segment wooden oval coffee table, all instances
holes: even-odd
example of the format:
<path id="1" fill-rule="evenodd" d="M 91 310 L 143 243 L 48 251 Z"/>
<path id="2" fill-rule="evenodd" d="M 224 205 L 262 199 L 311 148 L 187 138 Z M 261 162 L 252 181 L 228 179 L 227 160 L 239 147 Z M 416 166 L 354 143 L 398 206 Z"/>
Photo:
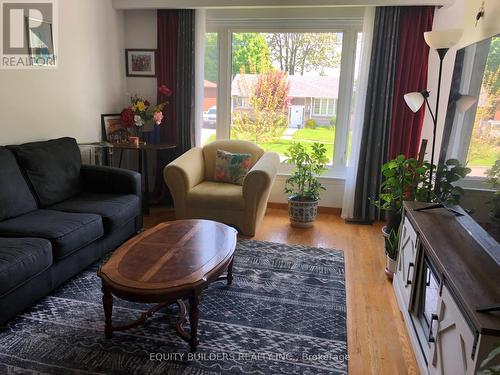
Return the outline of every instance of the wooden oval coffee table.
<path id="1" fill-rule="evenodd" d="M 196 351 L 198 342 L 197 333 L 199 314 L 198 304 L 201 293 L 211 282 L 218 280 L 226 280 L 229 286 L 232 282 L 232 272 L 233 256 L 237 239 L 236 230 L 224 224 L 206 220 L 181 220 L 163 223 L 136 236 L 118 248 L 110 258 L 98 271 L 98 275 L 102 280 L 103 302 L 105 317 L 105 336 L 110 339 L 113 331 L 123 330 L 138 326 L 160 309 L 174 303 L 179 305 L 179 318 L 176 325 L 176 332 L 181 338 L 189 343 L 191 351 Z M 112 317 L 113 295 L 128 301 L 158 304 L 142 314 L 138 320 L 124 326 L 112 326 Z M 182 299 L 189 299 L 189 311 L 190 333 L 186 332 L 183 326 L 186 321 L 186 309 Z M 227 276 L 221 275 L 227 271 Z"/>

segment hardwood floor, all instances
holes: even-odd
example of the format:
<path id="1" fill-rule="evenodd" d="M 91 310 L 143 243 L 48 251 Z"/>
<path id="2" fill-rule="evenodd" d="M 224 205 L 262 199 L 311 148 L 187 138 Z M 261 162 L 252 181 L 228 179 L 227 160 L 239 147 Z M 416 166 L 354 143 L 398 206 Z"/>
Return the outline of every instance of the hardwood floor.
<path id="1" fill-rule="evenodd" d="M 289 224 L 287 210 L 280 208 L 269 208 L 262 224 L 253 239 L 292 244 L 297 244 L 338 249 L 344 251 L 346 270 L 348 347 L 349 361 L 348 369 L 350 375 L 387 374 L 418 374 L 419 372 L 403 319 L 396 302 L 391 284 L 386 278 L 383 271 L 385 262 L 381 232 L 382 223 L 377 223 L 372 226 L 349 224 L 345 224 L 338 214 L 330 213 L 320 213 L 314 227 L 309 229 L 292 228 Z M 173 219 L 174 215 L 172 210 L 154 208 L 151 216 L 145 218 L 145 226 L 148 228 L 160 222 Z"/>

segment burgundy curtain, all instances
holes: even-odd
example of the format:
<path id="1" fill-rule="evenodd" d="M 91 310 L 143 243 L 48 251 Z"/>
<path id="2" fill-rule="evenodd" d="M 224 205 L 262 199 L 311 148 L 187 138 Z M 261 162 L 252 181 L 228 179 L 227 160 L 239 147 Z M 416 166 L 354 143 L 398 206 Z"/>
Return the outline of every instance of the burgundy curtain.
<path id="1" fill-rule="evenodd" d="M 177 54 L 178 10 L 157 10 L 157 17 L 157 86 L 165 85 L 172 90 L 172 94 L 169 98 L 169 104 L 164 111 L 165 119 L 160 129 L 160 139 L 162 143 L 176 143 L 176 99 L 177 71 Z M 165 98 L 158 95 L 158 102 Z"/>
<path id="2" fill-rule="evenodd" d="M 177 83 L 177 55 L 178 51 L 177 47 L 178 33 L 178 10 L 157 10 L 157 59 L 156 63 L 157 75 L 157 86 L 165 85 L 172 91 L 172 95 L 168 99 L 169 104 L 164 108 L 164 119 L 160 129 L 160 143 L 177 143 L 176 91 Z M 153 203 L 171 203 L 171 197 L 167 187 L 163 179 L 163 169 L 175 156 L 175 151 L 168 150 L 158 151 L 157 157 L 155 186 L 153 197 Z M 158 102 L 165 99 L 158 92 Z"/>
<path id="3" fill-rule="evenodd" d="M 394 84 L 394 89 L 388 157 L 392 159 L 400 154 L 404 154 L 408 157 L 416 157 L 418 153 L 425 111 L 424 109 L 414 113 L 409 109 L 404 100 L 404 93 L 427 90 L 427 77 L 429 48 L 424 40 L 423 33 L 432 29 L 434 7 L 429 6 L 421 7 L 401 7 L 398 46 Z"/>

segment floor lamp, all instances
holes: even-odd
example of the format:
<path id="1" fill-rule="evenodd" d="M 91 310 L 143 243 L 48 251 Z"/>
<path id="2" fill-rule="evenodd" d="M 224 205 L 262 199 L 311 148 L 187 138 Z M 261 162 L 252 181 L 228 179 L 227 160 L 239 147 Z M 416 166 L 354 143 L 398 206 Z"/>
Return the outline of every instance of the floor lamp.
<path id="1" fill-rule="evenodd" d="M 439 110 L 439 106 L 441 86 L 443 62 L 445 56 L 449 49 L 458 43 L 463 33 L 463 29 L 449 29 L 451 30 L 434 31 L 424 32 L 424 38 L 427 45 L 437 51 L 439 58 L 439 69 L 435 111 L 433 113 L 428 100 L 430 93 L 427 89 L 419 92 L 413 92 L 405 94 L 404 97 L 406 103 L 411 110 L 415 113 L 420 110 L 424 102 L 425 102 L 431 116 L 433 124 L 432 149 L 431 154 L 431 164 L 430 169 L 429 186 L 432 186 L 433 177 L 435 146 L 436 134 Z"/>

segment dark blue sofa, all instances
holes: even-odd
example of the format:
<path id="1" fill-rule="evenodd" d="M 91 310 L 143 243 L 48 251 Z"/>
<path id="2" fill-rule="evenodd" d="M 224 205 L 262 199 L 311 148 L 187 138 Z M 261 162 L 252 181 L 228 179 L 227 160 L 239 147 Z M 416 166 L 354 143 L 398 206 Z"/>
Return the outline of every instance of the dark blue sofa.
<path id="1" fill-rule="evenodd" d="M 142 228 L 141 193 L 140 175 L 132 171 L 108 167 L 82 165 L 79 148 L 73 138 L 61 138 L 44 142 L 38 142 L 15 146 L 0 147 L 0 324 L 5 322 L 115 248 L 131 237 Z"/>

